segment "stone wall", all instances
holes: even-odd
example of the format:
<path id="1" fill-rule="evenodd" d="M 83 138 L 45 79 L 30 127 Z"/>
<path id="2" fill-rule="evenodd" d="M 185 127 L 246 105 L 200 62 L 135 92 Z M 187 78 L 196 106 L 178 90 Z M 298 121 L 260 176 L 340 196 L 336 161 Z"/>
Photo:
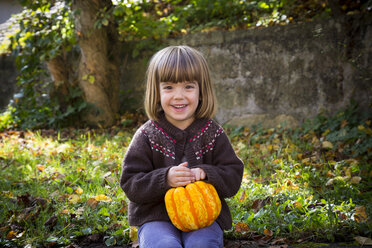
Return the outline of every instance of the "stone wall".
<path id="1" fill-rule="evenodd" d="M 171 39 L 166 45 L 186 44 L 198 49 L 205 55 L 210 67 L 212 78 L 214 82 L 219 105 L 219 110 L 215 118 L 221 123 L 226 123 L 249 126 L 260 123 L 264 126 L 269 127 L 284 122 L 290 126 L 295 126 L 306 118 L 311 118 L 321 112 L 330 114 L 346 107 L 352 98 L 359 103 L 362 111 L 371 111 L 372 95 L 372 20 L 371 15 L 354 15 L 338 20 L 328 20 L 246 30 L 238 30 L 230 32 L 222 31 L 217 31 L 187 35 L 176 39 Z M 123 80 L 122 89 L 129 93 L 132 98 L 140 99 L 139 104 L 144 90 L 144 76 L 149 58 L 149 54 L 143 54 L 138 60 L 129 60 L 123 67 Z"/>

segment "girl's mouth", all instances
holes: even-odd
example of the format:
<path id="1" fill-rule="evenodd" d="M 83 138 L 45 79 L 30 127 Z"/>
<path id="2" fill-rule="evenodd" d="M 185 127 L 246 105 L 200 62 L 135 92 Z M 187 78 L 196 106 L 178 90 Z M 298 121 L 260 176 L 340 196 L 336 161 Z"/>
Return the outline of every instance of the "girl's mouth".
<path id="1" fill-rule="evenodd" d="M 173 105 L 174 108 L 179 109 L 185 108 L 187 105 Z"/>

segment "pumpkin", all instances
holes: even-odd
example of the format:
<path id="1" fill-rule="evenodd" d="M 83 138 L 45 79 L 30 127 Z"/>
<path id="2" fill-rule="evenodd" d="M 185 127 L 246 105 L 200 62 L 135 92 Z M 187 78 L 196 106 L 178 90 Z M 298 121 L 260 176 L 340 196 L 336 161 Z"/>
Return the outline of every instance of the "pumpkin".
<path id="1" fill-rule="evenodd" d="M 170 219 L 174 226 L 175 226 L 182 231 L 186 231 L 196 230 L 211 225 L 219 215 L 221 210 L 221 202 L 214 186 L 203 181 L 197 181 L 182 187 L 172 188 L 168 190 L 165 196 L 165 203 L 167 212 Z"/>

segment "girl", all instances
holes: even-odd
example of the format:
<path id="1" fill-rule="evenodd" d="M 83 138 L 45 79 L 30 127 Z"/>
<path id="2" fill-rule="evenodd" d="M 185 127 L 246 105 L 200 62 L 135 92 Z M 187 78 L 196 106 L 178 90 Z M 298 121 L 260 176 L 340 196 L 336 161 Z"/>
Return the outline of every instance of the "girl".
<path id="1" fill-rule="evenodd" d="M 128 213 L 129 222 L 130 226 L 138 226 L 139 247 L 223 247 L 223 229 L 230 229 L 232 225 L 232 218 L 227 205 L 223 198 L 235 196 L 240 186 L 243 172 L 243 163 L 236 155 L 224 131 L 216 122 L 211 119 L 216 110 L 216 102 L 210 79 L 209 71 L 206 61 L 199 52 L 187 46 L 170 46 L 159 51 L 151 59 L 147 72 L 147 84 L 145 102 L 145 109 L 149 120 L 137 130 L 124 157 L 121 179 L 121 186 L 130 201 Z M 166 210 L 164 199 L 165 193 L 172 187 L 184 186 L 198 180 L 204 180 L 215 187 L 221 199 L 222 209 L 220 215 L 212 225 L 195 231 L 185 232 L 180 231 L 171 223 Z"/>

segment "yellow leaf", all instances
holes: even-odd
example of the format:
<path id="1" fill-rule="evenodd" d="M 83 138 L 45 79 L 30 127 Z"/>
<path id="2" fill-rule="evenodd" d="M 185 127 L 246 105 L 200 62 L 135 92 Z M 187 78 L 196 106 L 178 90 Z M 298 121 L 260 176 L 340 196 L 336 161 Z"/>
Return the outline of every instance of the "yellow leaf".
<path id="1" fill-rule="evenodd" d="M 36 168 L 40 171 L 44 171 L 46 167 L 43 165 L 37 165 Z"/>
<path id="2" fill-rule="evenodd" d="M 312 140 L 312 144 L 316 146 L 320 144 L 320 141 L 315 135 Z"/>
<path id="3" fill-rule="evenodd" d="M 355 207 L 356 213 L 355 211 L 354 217 L 355 221 L 359 223 L 360 222 L 365 222 L 367 218 L 367 217 L 365 206 L 357 206 L 359 207 Z"/>
<path id="4" fill-rule="evenodd" d="M 134 226 L 130 226 L 129 236 L 131 241 L 134 242 L 138 240 L 137 231 L 138 230 L 137 227 Z"/>
<path id="5" fill-rule="evenodd" d="M 362 131 L 366 129 L 365 128 L 364 125 L 359 125 L 358 128 L 358 130 Z"/>
<path id="6" fill-rule="evenodd" d="M 322 148 L 327 149 L 333 149 L 333 144 L 331 142 L 327 141 L 323 141 L 322 144 Z"/>
<path id="7" fill-rule="evenodd" d="M 302 208 L 302 204 L 300 202 L 296 202 L 292 205 L 296 208 L 301 209 Z"/>
<path id="8" fill-rule="evenodd" d="M 98 201 L 111 202 L 112 200 L 112 199 L 103 194 L 101 194 L 95 197 L 93 198 Z"/>
<path id="9" fill-rule="evenodd" d="M 310 158 L 306 158 L 301 161 L 302 163 L 307 165 L 310 164 Z"/>
<path id="10" fill-rule="evenodd" d="M 17 234 L 17 232 L 11 231 L 6 235 L 6 239 L 10 240 L 16 238 Z"/>
<path id="11" fill-rule="evenodd" d="M 322 133 L 321 136 L 324 137 L 330 133 L 331 131 L 332 130 L 328 129 Z"/>
<path id="12" fill-rule="evenodd" d="M 70 202 L 68 203 L 75 204 L 81 201 L 81 200 L 80 196 L 75 194 L 76 195 L 71 195 L 68 200 Z"/>
<path id="13" fill-rule="evenodd" d="M 83 188 L 82 190 L 79 186 L 75 191 L 76 193 L 81 195 L 83 192 Z"/>
<path id="14" fill-rule="evenodd" d="M 264 232 L 265 235 L 271 237 L 273 235 L 273 231 L 268 229 L 265 229 Z"/>
<path id="15" fill-rule="evenodd" d="M 9 191 L 2 191 L 1 194 L 2 195 L 9 198 L 13 197 L 13 192 Z"/>

